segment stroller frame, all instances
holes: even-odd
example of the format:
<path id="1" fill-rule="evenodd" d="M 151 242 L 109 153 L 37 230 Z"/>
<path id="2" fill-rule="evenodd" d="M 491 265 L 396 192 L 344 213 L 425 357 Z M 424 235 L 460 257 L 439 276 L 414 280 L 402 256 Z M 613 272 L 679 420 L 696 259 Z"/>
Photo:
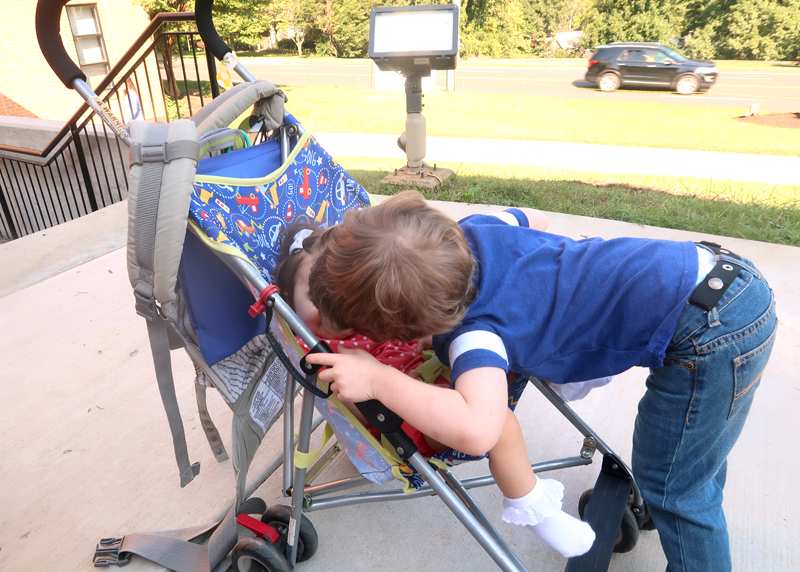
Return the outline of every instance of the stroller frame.
<path id="1" fill-rule="evenodd" d="M 337 454 L 332 448 L 308 469 L 294 466 L 294 450 L 292 439 L 294 424 L 293 400 L 285 399 L 284 406 L 283 494 L 291 499 L 293 519 L 300 521 L 302 513 L 366 503 L 401 500 L 438 495 L 447 506 L 502 570 L 506 572 L 523 572 L 527 570 L 467 493 L 468 489 L 492 485 L 496 482 L 490 475 L 460 480 L 448 469 L 435 468 L 415 449 L 412 455 L 404 451 L 409 442 L 395 442 L 392 437 L 402 421 L 398 419 L 394 430 L 385 431 L 381 426 L 393 413 L 379 404 L 375 410 L 361 410 L 369 422 L 382 431 L 401 457 L 420 473 L 428 484 L 411 494 L 399 490 L 364 492 L 328 498 L 320 497 L 370 483 L 365 477 L 357 476 L 317 485 L 308 485 Z M 555 391 L 539 379 L 533 377 L 528 379 L 573 426 L 584 436 L 583 445 L 578 456 L 534 463 L 530 466 L 537 473 L 591 464 L 596 450 L 603 454 L 603 465 L 596 489 L 612 493 L 608 495 L 592 495 L 604 500 L 588 507 L 586 516 L 596 526 L 605 512 L 609 517 L 603 524 L 614 533 L 611 537 L 598 533 L 597 546 L 584 556 L 571 559 L 566 571 L 591 570 L 606 570 L 622 515 L 610 510 L 612 506 L 628 500 L 640 526 L 646 515 L 644 501 L 628 467 Z M 313 348 L 320 342 L 276 293 L 266 302 L 309 347 Z M 297 449 L 300 454 L 309 453 L 315 397 L 309 389 L 303 389 Z M 232 259 L 233 263 L 247 282 L 260 291 L 269 286 L 262 276 L 241 259 Z M 296 555 L 296 542 L 287 548 L 287 557 L 293 565 Z M 294 384 L 292 377 L 287 377 L 286 396 L 292 395 Z M 307 377 L 313 384 L 315 377 Z"/>
<path id="2" fill-rule="evenodd" d="M 382 432 L 402 460 L 410 464 L 428 483 L 410 494 L 399 490 L 369 492 L 322 498 L 370 482 L 361 475 L 317 485 L 310 484 L 337 453 L 333 447 L 307 469 L 294 465 L 294 399 L 296 392 L 293 376 L 287 375 L 283 407 L 284 444 L 283 459 L 283 495 L 291 498 L 291 516 L 285 556 L 290 568 L 295 567 L 300 527 L 291 525 L 303 519 L 303 513 L 337 507 L 438 495 L 501 569 L 507 572 L 523 572 L 527 570 L 484 515 L 468 493 L 468 489 L 496 484 L 491 476 L 471 478 L 461 481 L 448 469 L 439 469 L 428 463 L 400 428 L 402 420 L 377 401 L 358 405 L 368 422 Z M 603 466 L 591 499 L 586 506 L 586 519 L 597 533 L 595 544 L 589 552 L 568 562 L 566 572 L 607 569 L 623 512 L 630 508 L 640 529 L 647 517 L 645 503 L 628 467 L 584 421 L 545 383 L 535 378 L 528 379 L 584 437 L 580 453 L 576 456 L 531 464 L 536 473 L 591 464 L 596 450 L 603 454 Z M 40 0 L 37 10 L 37 33 L 39 37 L 58 37 L 60 50 L 40 44 L 50 65 L 65 85 L 76 90 L 125 145 L 131 148 L 132 142 L 128 130 L 85 82 L 85 77 L 66 54 L 58 34 L 57 18 L 39 18 L 39 8 L 59 15 L 67 0 Z M 264 296 L 270 285 L 256 268 L 239 258 L 221 253 L 215 250 L 214 254 L 221 258 L 254 293 L 262 293 L 262 302 L 273 311 L 314 351 L 332 351 L 320 341 L 276 293 Z M 213 0 L 196 0 L 196 18 L 198 29 L 207 47 L 221 62 L 233 53 L 216 32 L 212 18 Z M 306 384 L 316 384 L 316 370 L 304 377 L 297 449 L 300 453 L 308 453 L 312 433 L 315 428 L 314 411 L 315 396 Z M 280 127 L 281 161 L 285 161 L 290 152 L 291 140 L 304 132 L 299 124 Z M 245 82 L 254 82 L 255 78 L 233 57 L 233 68 Z M 202 356 L 192 355 L 193 360 L 202 365 Z M 316 369 L 302 361 L 301 368 Z"/>

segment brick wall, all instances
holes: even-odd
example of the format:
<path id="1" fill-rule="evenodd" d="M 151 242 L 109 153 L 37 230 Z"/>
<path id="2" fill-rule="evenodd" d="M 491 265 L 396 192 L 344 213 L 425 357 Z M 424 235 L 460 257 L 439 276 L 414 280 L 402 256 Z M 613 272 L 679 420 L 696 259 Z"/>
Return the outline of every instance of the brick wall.
<path id="1" fill-rule="evenodd" d="M 76 110 L 83 100 L 74 91 L 65 87 L 52 72 L 41 54 L 35 33 L 35 20 L 36 0 L 1 0 L 0 5 L 0 21 L 2 25 L 0 32 L 0 53 L 4 55 L 0 69 L 0 115 L 34 117 L 66 121 Z M 112 0 L 78 1 L 74 0 L 67 5 L 96 4 L 108 56 L 110 68 L 115 64 L 149 23 L 147 15 L 135 0 Z M 77 62 L 75 46 L 65 8 L 61 18 L 61 34 L 68 54 Z"/>

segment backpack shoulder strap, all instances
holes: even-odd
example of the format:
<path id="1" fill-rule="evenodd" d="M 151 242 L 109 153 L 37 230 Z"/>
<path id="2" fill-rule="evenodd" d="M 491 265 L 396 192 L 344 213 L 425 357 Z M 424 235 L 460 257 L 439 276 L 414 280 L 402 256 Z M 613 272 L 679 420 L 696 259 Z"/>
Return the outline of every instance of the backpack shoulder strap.
<path id="1" fill-rule="evenodd" d="M 136 300 L 136 312 L 147 320 L 147 328 L 159 389 L 171 431 L 176 459 L 179 468 L 181 488 L 187 485 L 199 472 L 199 463 L 190 464 L 183 425 L 175 391 L 171 364 L 168 319 L 176 319 L 176 311 L 173 306 L 178 269 L 186 227 L 186 221 L 191 193 L 191 186 L 199 154 L 196 132 L 193 122 L 184 120 L 167 124 L 159 123 L 131 122 L 131 137 L 134 144 L 129 150 L 130 175 L 129 196 L 128 269 Z"/>

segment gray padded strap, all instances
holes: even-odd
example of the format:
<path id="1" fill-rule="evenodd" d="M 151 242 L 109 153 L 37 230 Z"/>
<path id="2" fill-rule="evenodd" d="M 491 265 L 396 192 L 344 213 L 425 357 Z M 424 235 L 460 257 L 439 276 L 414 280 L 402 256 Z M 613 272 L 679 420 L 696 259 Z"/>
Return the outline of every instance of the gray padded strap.
<path id="1" fill-rule="evenodd" d="M 190 118 L 196 125 L 200 125 L 204 121 L 217 109 L 224 104 L 249 87 L 252 83 L 240 83 L 212 100 L 209 104 L 204 106 Z"/>
<path id="2" fill-rule="evenodd" d="M 210 447 L 217 461 L 221 462 L 229 458 L 219 432 L 216 427 L 211 417 L 207 407 L 207 394 L 205 386 L 195 382 L 195 390 L 199 416 Z"/>
<path id="3" fill-rule="evenodd" d="M 139 190 L 137 198 L 134 234 L 136 259 L 140 272 L 134 291 L 137 313 L 146 318 L 148 332 L 158 385 L 172 435 L 176 459 L 179 469 L 181 487 L 186 486 L 199 472 L 199 463 L 192 465 L 189 460 L 184 430 L 176 395 L 172 373 L 167 324 L 159 313 L 154 297 L 154 256 L 159 204 L 166 148 L 172 146 L 174 154 L 191 153 L 192 145 L 164 145 L 169 125 L 156 123 L 150 126 L 146 132 L 144 143 L 136 145 L 143 154 Z M 180 141 L 176 143 L 194 143 L 194 157 L 197 158 L 197 142 Z"/>
<path id="4" fill-rule="evenodd" d="M 135 226 L 134 233 L 136 261 L 140 269 L 139 279 L 134 289 L 134 294 L 137 300 L 136 312 L 150 321 L 158 317 L 154 297 L 154 254 L 159 202 L 164 162 L 163 150 L 168 128 L 167 124 L 156 123 L 150 126 L 146 132 L 146 140 L 141 144 L 134 145 L 131 149 L 138 148 L 146 158 L 142 164 L 139 191 L 137 196 Z"/>

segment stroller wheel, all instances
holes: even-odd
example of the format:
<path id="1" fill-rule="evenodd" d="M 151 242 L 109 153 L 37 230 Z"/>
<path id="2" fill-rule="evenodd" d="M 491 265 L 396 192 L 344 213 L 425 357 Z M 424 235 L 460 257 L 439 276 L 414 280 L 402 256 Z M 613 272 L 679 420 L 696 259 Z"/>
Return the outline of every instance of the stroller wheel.
<path id="1" fill-rule="evenodd" d="M 262 538 L 248 537 L 238 542 L 232 552 L 232 563 L 234 572 L 292 572 L 282 552 L 272 543 Z"/>
<path id="2" fill-rule="evenodd" d="M 650 513 L 648 505 L 645 502 L 645 517 L 639 530 L 644 530 L 649 531 L 657 529 Z"/>
<path id="3" fill-rule="evenodd" d="M 300 520 L 299 535 L 296 558 L 297 562 L 302 562 L 308 560 L 316 553 L 319 542 L 317 533 L 311 521 L 302 515 Z M 281 545 L 285 542 L 287 537 L 291 513 L 291 507 L 283 505 L 276 505 L 269 508 L 261 517 L 261 521 L 271 526 L 281 534 Z"/>
<path id="4" fill-rule="evenodd" d="M 635 516 L 628 504 L 624 510 L 619 531 L 617 533 L 613 550 L 614 553 L 623 553 L 631 551 L 635 546 L 638 540 L 639 534 L 639 528 Z M 580 518 L 584 519 L 585 508 L 589 503 L 594 489 L 584 491 L 579 500 L 578 509 Z"/>

